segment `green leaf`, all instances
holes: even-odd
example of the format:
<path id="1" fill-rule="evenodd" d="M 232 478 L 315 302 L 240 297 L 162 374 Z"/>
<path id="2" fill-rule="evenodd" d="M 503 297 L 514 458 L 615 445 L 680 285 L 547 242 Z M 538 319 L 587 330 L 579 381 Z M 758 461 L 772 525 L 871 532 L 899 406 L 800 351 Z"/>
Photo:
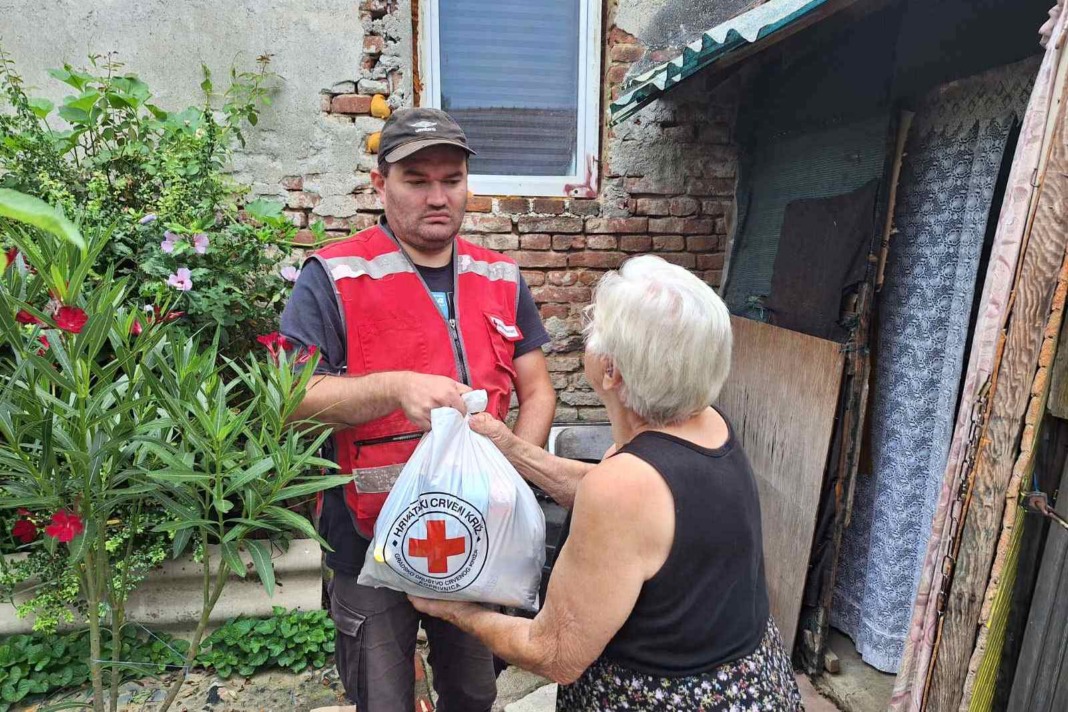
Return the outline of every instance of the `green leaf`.
<path id="1" fill-rule="evenodd" d="M 28 224 L 50 233 L 77 246 L 83 250 L 86 250 L 86 243 L 77 227 L 67 219 L 61 211 L 32 196 L 9 189 L 0 189 L 0 217 L 5 217 Z"/>
<path id="2" fill-rule="evenodd" d="M 314 528 L 306 518 L 291 511 L 277 506 L 268 506 L 265 511 L 265 514 L 279 521 L 280 523 L 306 535 L 310 538 L 317 539 L 318 535 Z"/>
<path id="3" fill-rule="evenodd" d="M 352 475 L 318 475 L 306 482 L 282 488 L 276 496 L 275 501 L 298 498 L 337 486 L 345 485 L 352 480 Z"/>
<path id="4" fill-rule="evenodd" d="M 188 528 L 177 531 L 174 538 L 172 549 L 172 558 L 177 559 L 185 550 L 192 536 L 193 532 L 193 528 Z"/>
<path id="5" fill-rule="evenodd" d="M 65 102 L 64 106 L 81 111 L 88 112 L 94 107 L 101 97 L 100 91 L 90 90 L 85 92 L 76 99 Z"/>
<path id="6" fill-rule="evenodd" d="M 232 542 L 225 542 L 221 544 L 221 550 L 223 559 L 233 572 L 240 577 L 244 578 L 246 574 L 246 568 L 239 554 L 237 545 Z"/>
<path id="7" fill-rule="evenodd" d="M 273 597 L 275 581 L 275 577 L 273 565 L 270 554 L 270 548 L 269 544 L 258 540 L 246 540 L 244 544 L 251 557 L 265 589 L 269 597 Z"/>
<path id="8" fill-rule="evenodd" d="M 258 198 L 245 206 L 245 211 L 248 216 L 260 222 L 266 222 L 271 219 L 282 217 L 282 213 L 284 206 L 281 202 L 271 200 L 263 198 Z"/>
<path id="9" fill-rule="evenodd" d="M 89 113 L 83 110 L 64 105 L 59 108 L 58 113 L 60 117 L 73 124 L 84 124 L 88 122 L 89 118 Z"/>
<path id="10" fill-rule="evenodd" d="M 44 98 L 32 98 L 27 100 L 27 104 L 31 110 L 38 118 L 43 119 L 47 117 L 54 107 L 54 103 Z"/>

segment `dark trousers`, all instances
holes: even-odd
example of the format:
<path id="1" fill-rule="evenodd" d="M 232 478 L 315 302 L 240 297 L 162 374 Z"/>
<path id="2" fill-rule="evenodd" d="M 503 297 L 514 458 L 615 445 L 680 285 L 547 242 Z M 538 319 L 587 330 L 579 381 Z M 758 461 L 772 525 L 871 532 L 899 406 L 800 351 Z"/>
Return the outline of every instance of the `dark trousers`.
<path id="1" fill-rule="evenodd" d="M 354 576 L 336 573 L 330 585 L 331 612 L 337 631 L 335 654 L 338 671 L 347 694 L 361 712 L 408 712 L 414 705 L 414 659 L 418 626 L 421 621 L 429 643 L 429 657 L 439 712 L 490 712 L 496 697 L 496 681 L 492 654 L 481 642 L 440 619 L 422 615 L 412 607 L 404 594 L 385 588 L 377 589 L 358 585 Z"/>

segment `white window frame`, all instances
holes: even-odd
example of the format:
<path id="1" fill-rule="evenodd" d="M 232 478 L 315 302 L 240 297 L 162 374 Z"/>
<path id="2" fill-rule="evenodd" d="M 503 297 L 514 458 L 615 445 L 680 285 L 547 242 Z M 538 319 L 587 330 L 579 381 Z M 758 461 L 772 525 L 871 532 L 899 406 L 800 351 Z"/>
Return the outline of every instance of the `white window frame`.
<path id="1" fill-rule="evenodd" d="M 577 136 L 577 174 L 565 176 L 526 176 L 473 174 L 469 176 L 469 189 L 477 195 L 507 195 L 541 197 L 565 196 L 572 197 L 596 197 L 599 171 L 601 68 L 601 0 L 580 0 L 580 26 L 583 30 L 580 36 L 579 58 Z M 438 0 L 420 0 L 420 17 L 426 19 L 419 23 L 420 70 L 423 83 L 419 104 L 426 107 L 441 108 L 440 62 L 439 5 Z"/>

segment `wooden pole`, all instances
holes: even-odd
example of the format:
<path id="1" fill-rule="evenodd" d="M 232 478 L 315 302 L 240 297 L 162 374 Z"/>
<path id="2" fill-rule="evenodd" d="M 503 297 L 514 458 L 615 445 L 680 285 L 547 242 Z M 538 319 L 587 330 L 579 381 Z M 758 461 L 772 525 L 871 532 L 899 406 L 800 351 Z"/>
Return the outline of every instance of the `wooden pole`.
<path id="1" fill-rule="evenodd" d="M 875 288 L 877 292 L 881 291 L 884 281 L 885 269 L 891 237 L 896 231 L 893 227 L 893 221 L 900 175 L 905 153 L 905 147 L 908 135 L 914 116 L 914 112 L 908 111 L 902 111 L 900 119 L 891 177 L 889 198 L 888 202 L 889 208 L 881 242 Z"/>

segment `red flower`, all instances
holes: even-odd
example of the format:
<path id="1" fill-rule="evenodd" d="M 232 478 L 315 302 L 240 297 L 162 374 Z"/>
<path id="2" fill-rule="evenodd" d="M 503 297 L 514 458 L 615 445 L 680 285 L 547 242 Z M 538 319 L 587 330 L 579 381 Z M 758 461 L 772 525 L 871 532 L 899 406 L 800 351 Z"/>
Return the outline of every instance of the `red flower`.
<path id="1" fill-rule="evenodd" d="M 36 352 L 38 356 L 43 356 L 51 346 L 46 336 L 42 334 L 39 337 L 39 341 L 43 346 Z"/>
<path id="2" fill-rule="evenodd" d="M 5 255 L 5 259 L 4 268 L 6 271 L 6 267 L 12 265 L 15 261 L 18 255 L 18 250 L 15 246 L 6 251 Z"/>
<path id="3" fill-rule="evenodd" d="M 68 543 L 74 539 L 77 535 L 84 531 L 84 526 L 81 518 L 74 514 L 70 514 L 64 510 L 60 510 L 52 516 L 52 523 L 44 528 L 46 535 L 56 539 L 63 543 Z"/>
<path id="4" fill-rule="evenodd" d="M 12 527 L 11 532 L 12 536 L 24 544 L 28 544 L 35 540 L 37 536 L 37 528 L 31 521 L 24 519 L 19 519 Z"/>
<path id="5" fill-rule="evenodd" d="M 18 508 L 17 511 L 18 516 L 23 517 L 28 517 L 32 516 L 30 511 L 24 508 Z"/>
<path id="6" fill-rule="evenodd" d="M 153 313 L 148 317 L 147 324 L 151 325 L 159 323 L 169 323 L 185 315 L 185 311 L 174 311 L 163 313 L 159 306 L 153 305 L 151 308 Z M 144 327 L 138 318 L 134 322 L 131 326 L 130 333 L 136 336 L 143 333 Z M 146 304 L 146 311 L 148 307 Z"/>
<path id="7" fill-rule="evenodd" d="M 161 314 L 161 311 L 157 305 L 154 310 L 156 320 L 162 323 L 167 323 L 175 320 L 185 315 L 185 311 L 176 311 L 168 312 L 165 314 Z"/>
<path id="8" fill-rule="evenodd" d="M 283 351 L 289 350 L 292 346 L 291 342 L 283 335 L 276 331 L 263 335 L 257 337 L 257 341 L 267 349 L 275 359 Z"/>
<path id="9" fill-rule="evenodd" d="M 56 313 L 55 318 L 56 327 L 62 330 L 75 334 L 80 333 L 82 329 L 88 321 L 88 317 L 84 311 L 77 307 L 61 306 Z"/>
<path id="10" fill-rule="evenodd" d="M 44 323 L 41 320 L 32 314 L 25 310 L 19 310 L 16 316 L 16 322 L 27 325 L 40 325 Z"/>
<path id="11" fill-rule="evenodd" d="M 318 351 L 318 346 L 312 345 L 301 351 L 301 352 L 297 357 L 295 363 L 298 365 L 305 365 Z"/>

